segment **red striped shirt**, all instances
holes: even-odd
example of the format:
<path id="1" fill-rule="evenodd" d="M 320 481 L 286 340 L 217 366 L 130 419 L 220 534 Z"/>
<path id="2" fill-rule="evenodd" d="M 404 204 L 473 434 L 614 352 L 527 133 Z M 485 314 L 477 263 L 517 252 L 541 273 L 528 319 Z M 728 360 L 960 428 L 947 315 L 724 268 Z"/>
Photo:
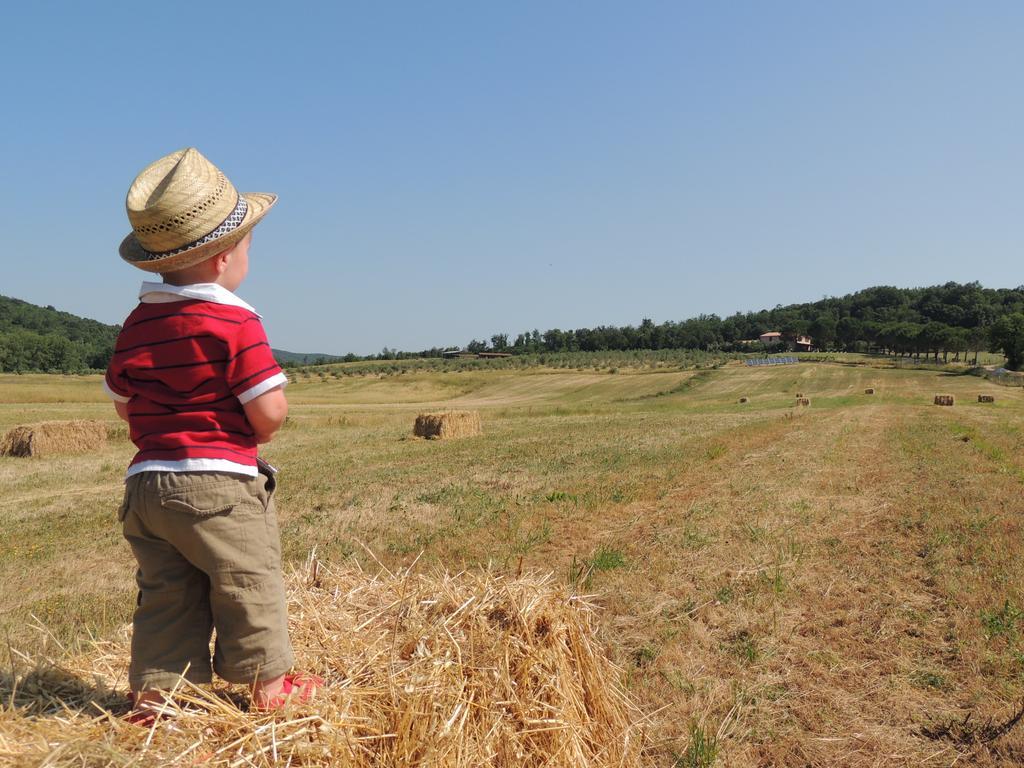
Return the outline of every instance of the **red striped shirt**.
<path id="1" fill-rule="evenodd" d="M 131 438 L 138 449 L 127 474 L 150 470 L 189 471 L 214 470 L 256 475 L 257 442 L 244 412 L 243 403 L 287 381 L 274 359 L 259 315 L 225 289 L 200 291 L 198 295 L 211 295 L 214 301 L 189 298 L 177 287 L 146 283 L 141 296 L 143 302 L 126 318 L 105 377 L 105 387 L 112 398 L 127 403 Z"/>

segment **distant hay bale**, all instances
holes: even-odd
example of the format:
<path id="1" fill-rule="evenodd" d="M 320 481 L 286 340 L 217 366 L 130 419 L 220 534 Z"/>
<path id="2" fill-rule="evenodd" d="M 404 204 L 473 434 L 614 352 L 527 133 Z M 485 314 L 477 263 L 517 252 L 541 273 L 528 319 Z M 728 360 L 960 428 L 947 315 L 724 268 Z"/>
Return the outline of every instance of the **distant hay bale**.
<path id="1" fill-rule="evenodd" d="M 740 396 L 739 401 L 740 404 L 744 404 L 748 403 L 748 398 L 746 397 L 741 397 Z"/>
<path id="2" fill-rule="evenodd" d="M 796 404 L 799 406 L 810 406 L 810 399 L 808 398 L 801 397 L 797 399 Z"/>
<path id="3" fill-rule="evenodd" d="M 502 577 L 489 572 L 414 574 L 409 572 L 369 574 L 354 567 L 334 572 L 314 561 L 308 568 L 287 578 L 291 638 L 300 668 L 322 676 L 326 686 L 308 703 L 294 703 L 279 714 L 244 712 L 245 686 L 234 686 L 231 695 L 182 682 L 167 718 L 157 721 L 153 734 L 116 722 L 126 709 L 123 689 L 129 653 L 128 630 L 113 642 L 99 643 L 81 655 L 50 660 L 19 655 L 27 663 L 19 663 L 0 728 L 4 756 L 19 765 L 201 765 L 210 767 L 290 765 L 377 768 L 388 766 L 445 766 L 449 768 L 638 768 L 644 765 L 644 715 L 622 685 L 623 673 L 609 661 L 596 638 L 595 608 L 549 576 Z"/>
<path id="4" fill-rule="evenodd" d="M 481 423 L 479 413 L 475 411 L 450 411 L 438 413 L 422 413 L 417 416 L 414 426 L 414 436 L 439 439 L 452 439 L 472 436 L 481 434 Z"/>
<path id="5" fill-rule="evenodd" d="M 107 423 L 107 440 L 112 442 L 115 441 L 126 441 L 130 439 L 130 431 L 127 423 L 122 420 L 117 423 Z"/>
<path id="6" fill-rule="evenodd" d="M 941 406 L 954 406 L 954 395 L 944 395 L 936 394 L 934 398 L 934 404 Z"/>
<path id="7" fill-rule="evenodd" d="M 86 453 L 102 447 L 107 443 L 107 427 L 104 422 L 93 420 L 71 420 L 44 422 L 17 426 L 8 431 L 0 443 L 0 454 L 19 457 L 40 457 Z"/>
<path id="8" fill-rule="evenodd" d="M 979 394 L 978 397 L 978 403 L 994 403 L 995 399 L 993 395 L 989 395 Z"/>
<path id="9" fill-rule="evenodd" d="M 874 395 L 875 393 L 875 389 L 873 388 L 866 388 L 864 392 L 867 395 Z"/>

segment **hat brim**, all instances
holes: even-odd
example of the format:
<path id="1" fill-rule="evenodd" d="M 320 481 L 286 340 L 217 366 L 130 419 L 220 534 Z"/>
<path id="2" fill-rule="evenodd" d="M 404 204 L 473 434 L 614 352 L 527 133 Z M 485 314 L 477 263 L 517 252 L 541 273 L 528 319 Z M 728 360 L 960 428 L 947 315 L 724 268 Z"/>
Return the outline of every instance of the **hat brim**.
<path id="1" fill-rule="evenodd" d="M 204 243 L 193 248 L 160 258 L 153 258 L 152 254 L 143 248 L 132 232 L 123 240 L 119 248 L 120 257 L 131 264 L 146 271 L 161 273 L 176 271 L 192 266 L 231 247 L 243 238 L 277 202 L 277 195 L 270 193 L 248 193 L 242 193 L 248 207 L 245 217 L 237 228 L 219 238 Z"/>

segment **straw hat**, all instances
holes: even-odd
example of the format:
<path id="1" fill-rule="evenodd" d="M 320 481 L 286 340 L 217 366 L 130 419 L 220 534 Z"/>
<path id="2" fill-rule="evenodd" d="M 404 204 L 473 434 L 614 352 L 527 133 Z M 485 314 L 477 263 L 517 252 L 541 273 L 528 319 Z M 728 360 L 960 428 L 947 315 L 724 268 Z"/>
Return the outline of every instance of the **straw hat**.
<path id="1" fill-rule="evenodd" d="M 187 268 L 229 248 L 243 238 L 277 201 L 277 195 L 265 193 L 238 193 L 227 177 L 195 148 L 187 148 L 170 154 L 152 163 L 139 173 L 128 191 L 126 202 L 127 215 L 134 230 L 121 243 L 119 251 L 124 260 L 143 270 L 154 272 L 168 272 Z"/>

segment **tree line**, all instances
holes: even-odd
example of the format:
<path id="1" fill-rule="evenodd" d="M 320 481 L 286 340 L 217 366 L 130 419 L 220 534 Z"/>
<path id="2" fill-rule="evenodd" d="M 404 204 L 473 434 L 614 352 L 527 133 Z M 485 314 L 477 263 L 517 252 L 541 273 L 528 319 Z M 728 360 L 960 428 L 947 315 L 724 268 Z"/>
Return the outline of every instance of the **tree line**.
<path id="1" fill-rule="evenodd" d="M 520 354 L 686 349 L 708 352 L 749 352 L 766 348 L 749 343 L 768 331 L 779 331 L 783 337 L 780 347 L 803 335 L 810 336 L 816 349 L 827 351 L 876 352 L 885 354 L 962 360 L 983 350 L 1005 353 L 1008 367 L 1015 370 L 1024 366 L 1024 287 L 991 289 L 976 283 L 950 283 L 922 288 L 872 287 L 844 296 L 750 312 L 739 312 L 724 318 L 711 314 L 658 324 L 647 318 L 637 325 L 523 331 L 514 336 L 497 332 L 487 341 L 472 339 L 464 348 L 471 352 L 493 351 Z M 45 371 L 76 372 L 106 369 L 120 328 L 7 297 L 0 297 L 0 371 Z M 435 358 L 456 347 L 435 347 L 417 352 L 406 352 L 385 347 L 381 354 L 365 356 L 350 353 L 339 360 L 348 361 Z"/>
<path id="2" fill-rule="evenodd" d="M 783 335 L 779 348 L 789 345 L 799 336 L 810 336 L 816 349 L 824 351 L 872 352 L 908 356 L 963 359 L 973 353 L 975 362 L 979 351 L 1003 352 L 1008 358 L 1008 367 L 1018 369 L 1024 362 L 1024 286 L 1012 289 L 988 289 L 975 282 L 964 284 L 952 282 L 924 288 L 872 287 L 844 296 L 721 317 L 713 314 L 657 324 L 646 318 L 638 326 L 602 326 L 569 330 L 525 331 L 511 339 L 507 333 L 494 334 L 489 343 L 475 339 L 466 346 L 468 351 L 505 351 L 516 353 L 650 349 L 691 349 L 739 352 L 765 348 L 751 345 L 762 334 L 775 330 Z"/>

